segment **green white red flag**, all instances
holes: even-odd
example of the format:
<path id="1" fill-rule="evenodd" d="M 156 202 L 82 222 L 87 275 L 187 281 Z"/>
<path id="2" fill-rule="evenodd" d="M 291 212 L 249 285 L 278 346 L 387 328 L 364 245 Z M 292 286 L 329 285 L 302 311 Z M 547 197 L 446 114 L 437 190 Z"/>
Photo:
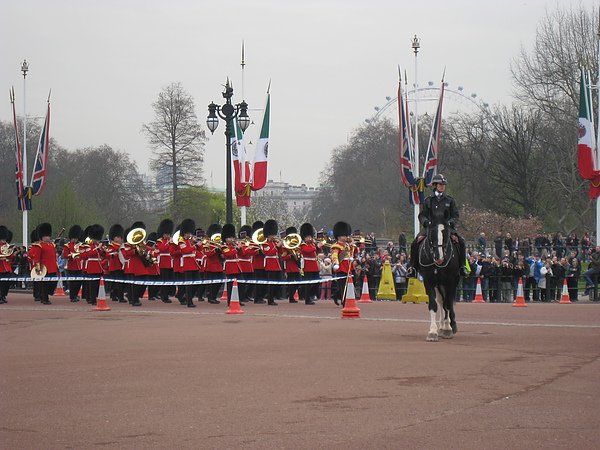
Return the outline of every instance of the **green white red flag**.
<path id="1" fill-rule="evenodd" d="M 252 190 L 255 191 L 262 189 L 266 185 L 267 179 L 268 158 L 269 142 L 270 112 L 270 93 L 267 91 L 267 100 L 261 127 L 260 137 L 257 143 L 252 176 Z"/>

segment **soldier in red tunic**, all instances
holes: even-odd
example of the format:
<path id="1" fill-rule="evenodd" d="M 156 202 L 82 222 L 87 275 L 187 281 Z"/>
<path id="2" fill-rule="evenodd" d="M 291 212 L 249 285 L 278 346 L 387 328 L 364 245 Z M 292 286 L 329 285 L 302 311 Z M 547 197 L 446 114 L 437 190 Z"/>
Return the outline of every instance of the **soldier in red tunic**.
<path id="1" fill-rule="evenodd" d="M 239 279 L 244 280 L 254 280 L 253 257 L 259 253 L 258 247 L 254 244 L 251 241 L 252 228 L 248 225 L 241 226 L 238 236 L 241 244 L 238 250 L 238 266 L 240 270 Z M 253 284 L 247 283 L 239 283 L 238 288 L 240 302 L 246 302 L 251 301 L 251 295 L 253 287 Z"/>
<path id="2" fill-rule="evenodd" d="M 160 271 L 160 279 L 163 281 L 173 281 L 174 277 L 173 272 L 173 258 L 171 255 L 170 250 L 172 243 L 171 241 L 174 228 L 174 224 L 172 220 L 168 219 L 164 219 L 159 224 L 157 232 L 158 238 L 156 242 L 156 247 L 158 251 L 158 264 Z M 164 303 L 171 303 L 169 297 L 169 293 L 174 294 L 174 286 L 164 285 L 159 288 L 159 295 Z"/>
<path id="3" fill-rule="evenodd" d="M 146 286 L 140 282 L 145 280 L 147 273 L 146 265 L 149 265 L 148 255 L 145 250 L 145 244 L 141 243 L 137 245 L 126 243 L 120 251 L 121 254 L 126 261 L 125 266 L 125 272 L 130 280 L 139 283 L 129 283 L 128 287 L 129 297 L 129 303 L 133 306 L 141 306 L 140 300 L 145 290 Z M 131 229 L 140 228 L 146 229 L 144 222 L 137 221 L 133 224 Z"/>
<path id="4" fill-rule="evenodd" d="M 13 276 L 12 263 L 14 255 L 10 243 L 12 239 L 12 233 L 8 228 L 0 224 L 0 304 L 7 303 L 6 297 L 7 297 L 10 286 L 13 283 L 9 281 L 1 281 L 3 278 L 7 278 Z"/>
<path id="5" fill-rule="evenodd" d="M 303 223 L 300 228 L 300 235 L 303 240 L 302 244 L 300 246 L 300 252 L 302 256 L 303 280 L 316 280 L 320 279 L 320 270 L 317 258 L 317 250 L 323 247 L 321 243 L 316 244 L 314 239 L 315 233 L 314 227 L 309 223 Z M 319 292 L 319 283 L 313 283 L 311 284 L 305 284 L 303 289 L 305 302 L 307 304 L 314 304 Z"/>
<path id="6" fill-rule="evenodd" d="M 205 256 L 205 260 L 204 271 L 206 280 L 223 279 L 222 254 L 222 245 L 210 241 L 210 238 L 221 232 L 221 226 L 217 224 L 211 224 L 207 230 L 207 238 L 203 246 L 203 252 Z M 212 304 L 219 304 L 220 302 L 217 298 L 218 293 L 223 283 L 211 283 L 206 286 L 208 298 L 208 302 Z"/>
<path id="7" fill-rule="evenodd" d="M 82 248 L 83 231 L 80 225 L 73 225 L 69 230 L 68 234 L 69 242 L 65 244 L 62 252 L 62 256 L 66 261 L 66 272 L 68 277 L 82 277 L 82 269 L 80 255 Z M 67 286 L 68 286 L 70 301 L 73 302 L 78 302 L 80 299 L 78 295 L 82 285 L 81 279 L 76 281 L 68 281 Z"/>
<path id="8" fill-rule="evenodd" d="M 115 279 L 125 279 L 124 268 L 125 260 L 119 251 L 123 248 L 124 230 L 120 224 L 113 224 L 109 230 L 109 243 L 107 247 L 105 257 L 108 264 L 108 277 Z M 118 301 L 121 303 L 126 303 L 124 296 L 125 284 L 122 282 L 111 282 L 109 286 L 110 298 L 114 301 Z"/>
<path id="9" fill-rule="evenodd" d="M 254 280 L 266 280 L 265 263 L 264 255 L 262 253 L 262 247 L 260 247 L 258 252 L 253 256 L 253 262 Z M 265 303 L 264 298 L 266 295 L 267 285 L 263 284 L 254 284 L 253 293 L 254 303 Z M 262 228 L 264 229 L 264 223 L 261 221 L 257 221 L 253 223 L 250 238 L 258 230 Z"/>
<path id="10" fill-rule="evenodd" d="M 151 257 L 152 264 L 147 266 L 147 280 L 156 282 L 160 280 L 160 269 L 158 263 L 159 251 L 156 247 L 156 243 L 158 236 L 156 232 L 151 232 L 148 236 L 146 242 L 146 246 Z M 155 284 L 148 284 L 148 301 L 154 301 L 158 298 L 160 286 Z"/>
<path id="11" fill-rule="evenodd" d="M 39 237 L 37 229 L 33 229 L 30 234 L 30 246 L 26 254 L 29 265 L 29 270 L 32 270 L 34 265 L 31 256 L 31 250 L 35 244 L 39 242 Z M 40 293 L 41 289 L 41 283 L 32 283 L 32 292 L 34 301 L 39 302 L 41 301 Z M 22 276 L 26 276 L 23 273 Z"/>
<path id="12" fill-rule="evenodd" d="M 278 237 L 278 225 L 276 221 L 272 219 L 266 221 L 263 230 L 264 236 L 266 236 L 267 241 L 261 245 L 262 251 L 265 258 L 265 266 L 266 280 L 271 281 L 279 281 L 281 278 L 281 268 L 279 260 L 282 245 L 282 241 Z M 269 305 L 277 306 L 277 304 L 274 299 L 277 285 L 275 284 L 267 284 L 267 301 Z"/>
<path id="13" fill-rule="evenodd" d="M 201 243 L 206 237 L 206 232 L 201 228 L 197 228 L 195 232 L 193 239 L 195 243 L 196 251 L 196 261 L 198 266 L 199 276 L 200 281 L 205 279 L 204 266 L 205 255 L 204 255 L 202 243 Z M 206 284 L 200 284 L 195 286 L 194 295 L 197 297 L 199 302 L 204 301 L 204 297 L 206 289 Z"/>
<path id="14" fill-rule="evenodd" d="M 283 262 L 287 281 L 300 281 L 301 279 L 300 256 L 298 250 L 288 249 L 282 246 L 281 251 L 281 259 Z M 296 284 L 289 284 L 287 287 L 287 292 L 289 303 L 298 303 L 298 301 L 294 299 L 294 295 L 297 291 L 300 296 L 300 285 Z M 296 227 L 288 227 L 285 233 L 286 235 L 293 234 L 297 234 L 297 230 Z"/>
<path id="15" fill-rule="evenodd" d="M 102 262 L 105 256 L 105 249 L 101 242 L 104 233 L 104 229 L 100 224 L 95 224 L 90 227 L 88 236 L 90 239 L 89 248 L 81 253 L 80 256 L 85 274 L 91 278 L 99 278 L 87 280 L 87 302 L 93 305 L 97 304 L 100 282 L 100 278 L 103 274 Z"/>
<path id="16" fill-rule="evenodd" d="M 180 250 L 180 265 L 183 271 L 183 277 L 184 281 L 194 281 L 199 279 L 199 274 L 196 259 L 196 249 L 195 242 L 192 238 L 196 229 L 195 222 L 191 219 L 184 219 L 181 224 L 180 231 L 182 239 L 179 240 L 178 246 Z M 187 306 L 191 308 L 196 306 L 193 302 L 193 298 L 195 289 L 195 285 L 191 284 L 189 285 L 185 285 L 185 294 L 184 294 Z"/>
<path id="17" fill-rule="evenodd" d="M 356 247 L 352 242 L 352 230 L 350 225 L 345 222 L 337 222 L 333 229 L 334 237 L 337 241 L 331 248 L 331 257 L 335 276 L 342 276 L 346 278 L 336 279 L 333 288 L 332 296 L 336 305 L 341 301 L 343 306 L 345 302 L 346 284 L 349 276 L 353 271 L 354 254 L 356 253 Z"/>
<path id="18" fill-rule="evenodd" d="M 47 271 L 46 277 L 53 278 L 57 277 L 58 271 L 56 248 L 54 243 L 51 238 L 52 232 L 52 226 L 48 223 L 43 223 L 37 226 L 37 231 L 40 241 L 32 244 L 29 256 L 35 269 L 40 269 L 44 265 Z M 42 282 L 33 282 L 39 285 L 40 292 L 39 292 L 41 303 L 47 305 L 51 304 L 49 297 L 56 287 L 57 281 L 44 281 Z"/>

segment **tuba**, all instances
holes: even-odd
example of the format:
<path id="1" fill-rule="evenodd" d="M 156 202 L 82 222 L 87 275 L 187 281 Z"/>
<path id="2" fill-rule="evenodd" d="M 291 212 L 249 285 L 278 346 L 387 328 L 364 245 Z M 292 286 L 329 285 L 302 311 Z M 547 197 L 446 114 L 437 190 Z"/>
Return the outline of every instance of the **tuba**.
<path id="1" fill-rule="evenodd" d="M 252 239 L 251 239 L 253 243 L 260 246 L 260 245 L 265 244 L 267 240 L 263 232 L 263 228 L 258 228 L 252 235 Z"/>
<path id="2" fill-rule="evenodd" d="M 155 264 L 156 261 L 154 257 L 152 256 L 145 243 L 146 235 L 146 231 L 142 228 L 133 228 L 128 234 L 126 238 L 127 243 L 134 247 L 137 254 L 143 262 L 144 266 L 149 267 Z"/>
<path id="3" fill-rule="evenodd" d="M 13 255 L 15 248 L 15 244 L 11 245 L 7 243 L 0 246 L 0 259 L 6 259 Z"/>

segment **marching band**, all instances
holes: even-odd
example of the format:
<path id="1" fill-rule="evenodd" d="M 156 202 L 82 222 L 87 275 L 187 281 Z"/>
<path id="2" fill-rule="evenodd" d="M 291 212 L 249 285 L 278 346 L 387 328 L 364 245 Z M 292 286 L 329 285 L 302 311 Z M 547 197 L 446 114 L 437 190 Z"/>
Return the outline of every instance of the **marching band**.
<path id="1" fill-rule="evenodd" d="M 83 297 L 89 304 L 96 304 L 99 293 L 100 277 L 124 281 L 107 283 L 107 291 L 114 302 L 128 302 L 133 306 L 140 306 L 147 287 L 149 299 L 171 303 L 171 297 L 177 298 L 181 304 L 191 308 L 195 307 L 194 298 L 203 301 L 206 295 L 209 304 L 219 304 L 218 294 L 223 286 L 222 280 L 227 280 L 227 300 L 229 304 L 234 279 L 266 281 L 262 283 L 240 283 L 238 287 L 241 306 L 244 302 L 265 303 L 276 306 L 279 283 L 284 272 L 287 283 L 287 298 L 290 303 L 297 303 L 299 298 L 307 305 L 314 305 L 319 293 L 319 283 L 301 283 L 305 281 L 319 280 L 320 267 L 317 254 L 330 250 L 336 280 L 332 294 L 336 304 L 343 304 L 348 276 L 353 272 L 353 261 L 359 251 L 360 241 L 352 234 L 350 225 L 345 222 L 337 222 L 333 228 L 334 242 L 330 242 L 309 223 L 302 223 L 299 234 L 296 227 L 289 227 L 280 235 L 278 223 L 273 219 L 242 226 L 237 234 L 234 224 L 211 224 L 205 233 L 192 219 L 184 219 L 177 228 L 172 220 L 166 218 L 160 222 L 156 233 L 147 234 L 144 222 L 134 222 L 128 230 L 119 224 L 112 224 L 105 239 L 104 228 L 97 223 L 84 229 L 76 224 L 69 229 L 67 242 L 60 249 L 61 238 L 52 238 L 52 226 L 48 223 L 39 224 L 31 235 L 32 243 L 27 251 L 32 279 L 45 278 L 44 282 L 34 282 L 34 299 L 44 304 L 50 304 L 50 298 L 58 282 L 46 278 L 59 278 L 57 259 L 59 253 L 65 261 L 66 276 L 74 279 L 68 281 L 70 302 L 78 302 L 80 289 Z M 10 244 L 13 234 L 4 226 L 0 225 L 0 303 L 5 303 L 11 281 L 1 279 L 13 277 L 12 262 L 14 246 Z M 178 285 L 178 281 L 192 282 L 205 279 L 206 283 L 184 283 Z M 147 280 L 169 283 L 151 283 L 147 286 Z"/>

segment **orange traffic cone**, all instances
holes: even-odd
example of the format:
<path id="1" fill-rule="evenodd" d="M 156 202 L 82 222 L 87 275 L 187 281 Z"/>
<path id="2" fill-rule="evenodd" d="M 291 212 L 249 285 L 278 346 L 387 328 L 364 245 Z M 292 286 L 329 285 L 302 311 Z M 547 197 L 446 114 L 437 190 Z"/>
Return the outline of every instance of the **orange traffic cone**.
<path id="1" fill-rule="evenodd" d="M 231 298 L 228 309 L 225 314 L 244 314 L 244 311 L 241 309 L 239 301 L 239 296 L 237 279 L 234 279 L 232 289 Z M 224 298 L 227 299 L 227 294 Z"/>
<path id="2" fill-rule="evenodd" d="M 147 287 L 145 287 L 144 292 L 142 298 L 144 299 L 148 299 L 149 297 L 148 293 L 149 291 Z"/>
<path id="3" fill-rule="evenodd" d="M 97 300 L 96 308 L 92 309 L 95 311 L 110 311 L 111 309 L 108 305 L 106 299 L 106 295 L 103 278 L 101 278 L 100 283 L 99 292 Z"/>
<path id="4" fill-rule="evenodd" d="M 361 296 L 358 302 L 361 303 L 373 303 L 373 302 L 370 298 L 369 294 L 369 290 L 367 277 L 365 274 L 363 281 Z"/>
<path id="5" fill-rule="evenodd" d="M 354 277 L 350 276 L 347 281 L 346 296 L 345 305 L 342 311 L 342 318 L 360 318 L 360 309 L 356 305 L 355 292 L 354 287 L 353 278 Z"/>
<path id="6" fill-rule="evenodd" d="M 515 300 L 512 305 L 514 307 L 527 307 L 527 305 L 525 302 L 523 291 L 523 287 L 522 278 L 519 278 L 519 280 L 516 299 Z"/>
<path id="7" fill-rule="evenodd" d="M 62 297 L 66 296 L 65 292 L 63 287 L 62 280 L 59 280 L 58 283 L 57 287 L 55 290 L 54 296 L 58 296 Z"/>
<path id="8" fill-rule="evenodd" d="M 562 292 L 561 297 L 559 304 L 571 304 L 571 303 L 568 291 L 567 279 L 565 278 L 564 280 Z"/>
<path id="9" fill-rule="evenodd" d="M 228 300 L 227 283 L 224 283 L 224 287 L 222 295 L 219 300 L 222 301 L 226 301 Z"/>
<path id="10" fill-rule="evenodd" d="M 481 285 L 480 278 L 478 277 L 477 279 L 477 283 L 475 296 L 473 301 L 471 302 L 474 303 L 485 303 L 484 298 L 483 300 Z"/>
<path id="11" fill-rule="evenodd" d="M 293 299 L 297 301 L 299 300 L 299 296 L 298 291 L 297 289 L 294 293 Z"/>

